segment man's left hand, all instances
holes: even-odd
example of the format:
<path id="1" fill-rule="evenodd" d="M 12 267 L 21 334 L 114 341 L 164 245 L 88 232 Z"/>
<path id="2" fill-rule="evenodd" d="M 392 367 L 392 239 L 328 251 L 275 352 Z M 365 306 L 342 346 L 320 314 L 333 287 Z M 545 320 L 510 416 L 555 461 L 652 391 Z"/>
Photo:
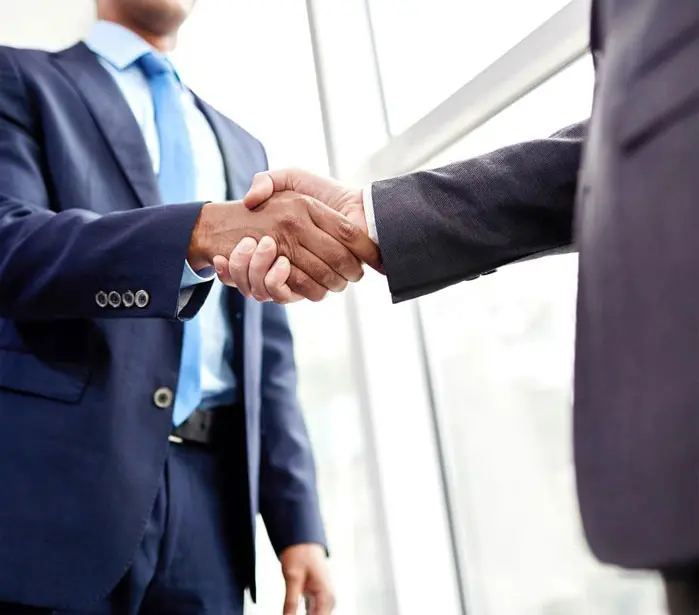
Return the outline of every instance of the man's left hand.
<path id="1" fill-rule="evenodd" d="M 306 600 L 306 611 L 308 615 L 330 615 L 335 607 L 335 599 L 326 558 L 325 549 L 318 544 L 301 544 L 289 547 L 282 552 L 281 559 L 282 570 L 286 585 L 286 594 L 283 615 L 297 615 L 299 602 L 303 595 Z"/>

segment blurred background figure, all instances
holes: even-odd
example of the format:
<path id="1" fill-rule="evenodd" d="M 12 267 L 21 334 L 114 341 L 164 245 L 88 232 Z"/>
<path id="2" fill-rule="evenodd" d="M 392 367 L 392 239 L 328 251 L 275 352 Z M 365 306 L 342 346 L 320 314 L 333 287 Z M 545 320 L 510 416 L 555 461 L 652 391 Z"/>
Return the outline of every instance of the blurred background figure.
<path id="1" fill-rule="evenodd" d="M 338 613 L 377 615 L 501 615 L 664 615 L 663 589 L 655 574 L 628 574 L 596 563 L 584 542 L 577 510 L 570 441 L 570 400 L 577 256 L 569 255 L 521 265 L 408 305 L 390 306 L 384 280 L 372 274 L 348 296 L 332 296 L 321 304 L 289 307 L 299 374 L 299 391 L 318 465 L 318 487 L 330 548 Z M 541 0 L 534 3 L 507 0 L 485 2 L 366 0 L 289 2 L 285 0 L 201 0 L 181 31 L 173 61 L 183 82 L 210 104 L 241 124 L 265 145 L 271 167 L 298 166 L 357 185 L 385 177 L 466 158 L 519 141 L 540 137 L 589 116 L 593 84 L 592 64 L 588 55 L 589 9 L 587 1 Z M 0 0 L 0 41 L 5 44 L 60 49 L 87 35 L 94 17 L 93 0 Z M 279 615 L 285 594 L 277 559 L 260 524 L 258 543 L 258 604 L 249 610 L 256 615 Z M 0 348 L 8 347 L 0 331 Z"/>

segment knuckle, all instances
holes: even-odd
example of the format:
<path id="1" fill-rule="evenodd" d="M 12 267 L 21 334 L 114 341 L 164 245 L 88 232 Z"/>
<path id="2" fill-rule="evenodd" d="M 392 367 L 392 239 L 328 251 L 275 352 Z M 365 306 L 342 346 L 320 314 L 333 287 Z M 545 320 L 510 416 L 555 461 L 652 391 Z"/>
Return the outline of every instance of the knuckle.
<path id="1" fill-rule="evenodd" d="M 278 247 L 277 256 L 285 256 L 291 263 L 295 262 L 299 246 L 297 240 L 293 234 L 287 235 L 281 233 L 275 238 Z"/>
<path id="2" fill-rule="evenodd" d="M 288 283 L 291 289 L 298 294 L 304 296 L 308 296 L 309 293 L 314 285 L 308 277 L 295 270 L 290 275 Z"/>
<path id="3" fill-rule="evenodd" d="M 347 220 L 343 220 L 339 222 L 337 231 L 339 238 L 347 242 L 353 242 L 358 238 L 359 234 L 359 228 Z"/>
<path id="4" fill-rule="evenodd" d="M 284 572 L 285 579 L 289 582 L 296 583 L 300 583 L 303 579 L 303 571 L 298 568 L 287 568 Z"/>
<path id="5" fill-rule="evenodd" d="M 328 268 L 324 267 L 318 267 L 317 271 L 315 272 L 313 276 L 316 281 L 323 286 L 327 288 L 332 288 L 337 286 L 340 282 L 339 276 L 332 271 Z"/>
<path id="6" fill-rule="evenodd" d="M 352 260 L 347 251 L 337 249 L 328 252 L 323 258 L 331 267 L 337 271 L 341 271 L 348 268 L 348 265 Z"/>
<path id="7" fill-rule="evenodd" d="M 298 215 L 292 212 L 285 212 L 280 218 L 278 223 L 281 230 L 286 233 L 293 234 L 301 230 L 303 225 Z"/>

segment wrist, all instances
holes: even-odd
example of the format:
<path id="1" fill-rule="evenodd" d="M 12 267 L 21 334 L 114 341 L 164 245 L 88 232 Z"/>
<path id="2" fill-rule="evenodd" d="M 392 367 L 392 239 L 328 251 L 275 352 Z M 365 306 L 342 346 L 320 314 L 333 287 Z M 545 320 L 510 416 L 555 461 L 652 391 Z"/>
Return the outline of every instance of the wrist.
<path id="1" fill-rule="evenodd" d="M 208 242 L 206 237 L 208 224 L 207 223 L 208 214 L 210 209 L 211 203 L 205 203 L 201 209 L 193 227 L 186 259 L 192 269 L 197 270 L 207 267 L 210 263 L 207 254 L 206 246 Z"/>
<path id="2" fill-rule="evenodd" d="M 212 266 L 214 257 L 218 255 L 228 255 L 239 239 L 243 223 L 241 215 L 248 212 L 240 201 L 220 203 L 208 202 L 203 205 L 194 225 L 187 254 L 187 261 L 195 271 Z"/>
<path id="3" fill-rule="evenodd" d="M 350 217 L 354 224 L 360 227 L 363 232 L 368 233 L 368 227 L 365 213 L 364 198 L 364 193 L 363 189 L 355 189 L 350 192 L 350 197 L 349 202 L 352 204 L 347 208 L 351 213 Z"/>

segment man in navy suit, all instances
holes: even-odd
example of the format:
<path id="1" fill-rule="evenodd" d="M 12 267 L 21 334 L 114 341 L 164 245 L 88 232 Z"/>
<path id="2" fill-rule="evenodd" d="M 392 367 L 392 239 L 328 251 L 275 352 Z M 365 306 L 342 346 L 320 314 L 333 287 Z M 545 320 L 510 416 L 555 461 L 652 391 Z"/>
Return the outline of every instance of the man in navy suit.
<path id="1" fill-rule="evenodd" d="M 241 613 L 245 587 L 255 594 L 255 517 L 261 512 L 288 585 L 284 613 L 294 613 L 303 594 L 315 615 L 330 614 L 334 602 L 326 565 L 326 540 L 320 513 L 311 448 L 296 397 L 292 339 L 283 307 L 249 301 L 214 280 L 213 255 L 228 252 L 243 237 L 271 234 L 297 258 L 296 278 L 316 299 L 361 277 L 360 259 L 376 258 L 375 248 L 342 217 L 311 199 L 286 194 L 261 212 L 249 212 L 232 198 L 243 196 L 256 172 L 267 168 L 263 145 L 184 88 L 166 55 L 195 0 L 97 0 L 99 20 L 85 41 L 59 53 L 0 48 L 0 433 L 0 613 Z"/>

